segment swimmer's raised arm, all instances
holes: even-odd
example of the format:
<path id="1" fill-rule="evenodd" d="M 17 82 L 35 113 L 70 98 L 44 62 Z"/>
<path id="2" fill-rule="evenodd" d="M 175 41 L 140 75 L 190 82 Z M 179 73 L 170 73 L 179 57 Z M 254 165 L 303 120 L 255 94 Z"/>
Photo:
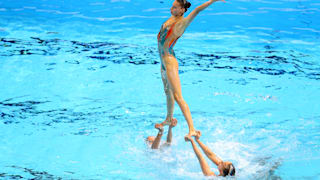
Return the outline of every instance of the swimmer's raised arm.
<path id="1" fill-rule="evenodd" d="M 199 133 L 195 138 L 197 142 L 208 158 L 215 163 L 218 166 L 219 174 L 220 172 L 219 176 L 228 176 L 226 175 L 234 176 L 236 171 L 234 166 L 231 162 L 227 161 L 223 161 L 217 156 L 206 146 L 199 140 L 199 138 L 201 135 L 201 133 Z"/>
<path id="2" fill-rule="evenodd" d="M 209 6 L 213 3 L 218 1 L 222 1 L 225 2 L 225 0 L 210 0 L 201 5 L 195 8 L 184 20 L 184 24 L 185 28 L 187 27 L 198 14 L 200 12 Z"/>
<path id="3" fill-rule="evenodd" d="M 223 162 L 217 155 L 216 157 L 216 154 L 211 151 L 208 147 L 201 142 L 199 138 L 200 138 L 201 134 L 198 134 L 195 138 L 197 142 L 203 151 L 209 159 L 217 165 L 217 166 Z"/>
<path id="4" fill-rule="evenodd" d="M 196 145 L 194 141 L 191 137 L 187 136 L 185 138 L 186 141 L 190 141 L 192 145 L 194 151 L 199 161 L 202 171 L 205 176 L 212 176 L 214 175 L 215 177 L 215 173 L 214 172 L 210 170 L 210 168 L 208 164 L 202 155 L 200 151 Z"/>
<path id="5" fill-rule="evenodd" d="M 152 144 L 151 148 L 154 149 L 158 149 L 159 147 L 159 146 L 163 132 L 163 127 L 157 127 L 156 125 L 155 129 L 156 127 L 159 131 L 153 143 Z"/>
<path id="6" fill-rule="evenodd" d="M 177 124 L 177 120 L 176 119 L 172 119 L 172 121 L 169 127 L 167 138 L 167 142 L 169 145 L 172 141 L 172 128 L 176 126 Z"/>

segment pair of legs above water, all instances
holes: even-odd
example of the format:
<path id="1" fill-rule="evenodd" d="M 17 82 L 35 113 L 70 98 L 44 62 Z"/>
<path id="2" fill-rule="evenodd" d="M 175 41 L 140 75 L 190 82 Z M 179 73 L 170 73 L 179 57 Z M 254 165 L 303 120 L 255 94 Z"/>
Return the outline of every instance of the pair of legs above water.
<path id="1" fill-rule="evenodd" d="M 167 101 L 167 115 L 166 120 L 161 123 L 156 125 L 161 126 L 170 125 L 171 121 L 173 117 L 174 105 L 176 101 L 178 104 L 187 122 L 189 128 L 189 132 L 187 136 L 195 136 L 200 132 L 195 130 L 189 107 L 188 106 L 188 105 L 183 98 L 181 89 L 181 85 L 179 76 L 178 67 L 178 63 L 175 57 L 170 55 L 163 58 L 163 62 L 165 63 L 165 71 L 161 66 L 161 75 L 163 83 Z"/>

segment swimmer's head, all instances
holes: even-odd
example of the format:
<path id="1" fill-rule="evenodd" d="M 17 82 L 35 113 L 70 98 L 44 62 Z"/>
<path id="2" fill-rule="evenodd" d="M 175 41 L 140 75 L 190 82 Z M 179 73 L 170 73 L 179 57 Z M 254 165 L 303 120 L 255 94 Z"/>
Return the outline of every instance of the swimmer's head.
<path id="1" fill-rule="evenodd" d="M 223 162 L 218 165 L 219 173 L 220 171 L 220 176 L 229 176 L 227 175 L 233 176 L 235 175 L 235 171 L 236 171 L 234 166 L 231 162 L 225 161 L 227 162 Z"/>
<path id="2" fill-rule="evenodd" d="M 187 10 L 191 5 L 191 3 L 186 0 L 175 0 L 172 5 L 171 10 L 171 14 L 175 16 L 182 16 Z"/>
<path id="3" fill-rule="evenodd" d="M 146 139 L 146 141 L 148 144 L 152 144 L 154 142 L 155 138 L 154 136 L 148 136 Z"/>

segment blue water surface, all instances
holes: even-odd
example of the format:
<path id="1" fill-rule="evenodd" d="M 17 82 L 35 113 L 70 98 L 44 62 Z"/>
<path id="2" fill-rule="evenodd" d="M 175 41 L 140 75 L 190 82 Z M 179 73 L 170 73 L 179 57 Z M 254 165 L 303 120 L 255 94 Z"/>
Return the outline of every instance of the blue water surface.
<path id="1" fill-rule="evenodd" d="M 150 135 L 156 135 L 154 124 L 163 121 L 166 116 L 166 100 L 160 74 L 160 61 L 157 50 L 157 34 L 163 22 L 170 17 L 170 8 L 173 1 L 121 0 L 69 0 L 65 1 L 55 0 L 0 0 L 0 179 L 205 179 L 191 145 L 183 140 L 188 131 L 187 123 L 176 103 L 174 117 L 178 118 L 178 125 L 173 130 L 173 142 L 171 147 L 152 151 L 143 140 Z M 195 127 L 202 132 L 202 141 L 224 160 L 233 161 L 237 171 L 235 179 L 320 179 L 320 62 L 320 2 L 312 0 L 233 0 L 226 3 L 216 2 L 198 15 L 174 47 L 178 61 L 183 96 L 190 108 Z M 206 1 L 193 1 L 187 15 L 196 7 Z M 217 167 L 207 159 L 212 170 L 217 173 Z"/>

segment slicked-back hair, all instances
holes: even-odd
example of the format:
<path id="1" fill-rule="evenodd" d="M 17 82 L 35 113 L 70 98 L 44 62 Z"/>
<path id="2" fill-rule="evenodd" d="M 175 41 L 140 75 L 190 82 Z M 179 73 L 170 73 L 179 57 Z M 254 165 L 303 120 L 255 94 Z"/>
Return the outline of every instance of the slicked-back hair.
<path id="1" fill-rule="evenodd" d="M 234 168 L 233 164 L 229 164 L 227 168 L 226 166 L 223 170 L 223 175 L 224 177 L 228 175 L 233 176 L 235 175 L 235 166 Z"/>
<path id="2" fill-rule="evenodd" d="M 187 10 L 191 5 L 191 3 L 186 0 L 177 0 L 177 1 L 181 6 L 181 7 L 185 9 L 185 13 Z"/>

